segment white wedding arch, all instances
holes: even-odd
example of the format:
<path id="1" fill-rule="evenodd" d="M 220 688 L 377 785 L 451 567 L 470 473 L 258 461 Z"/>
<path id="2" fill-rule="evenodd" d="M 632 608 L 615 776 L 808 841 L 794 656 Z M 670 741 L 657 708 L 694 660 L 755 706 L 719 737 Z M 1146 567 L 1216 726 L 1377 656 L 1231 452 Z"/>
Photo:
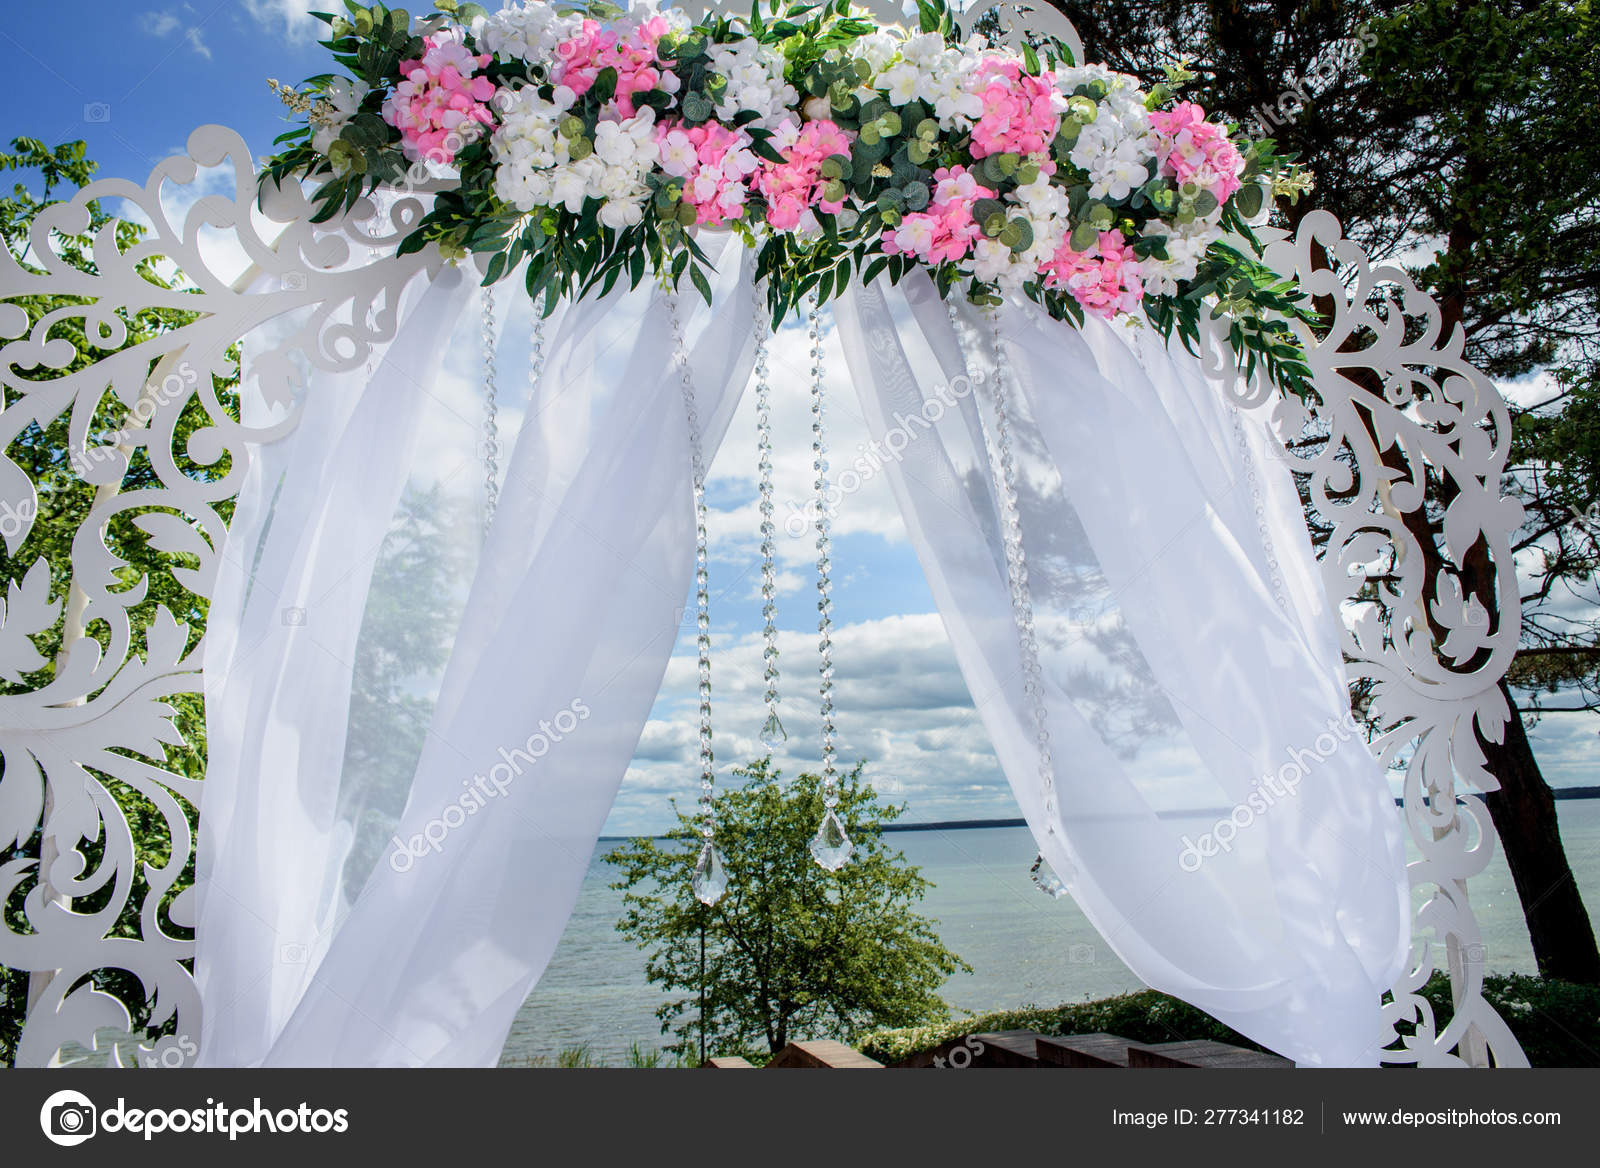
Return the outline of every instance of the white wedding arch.
<path id="1" fill-rule="evenodd" d="M 43 848 L 0 865 L 0 900 L 12 907 L 0 936 L 0 962 L 34 976 L 16 1065 L 58 1064 L 64 1045 L 94 1046 L 97 1030 L 128 1030 L 127 1007 L 92 984 L 95 971 L 126 970 L 142 983 L 158 1041 L 131 1034 L 109 1052 L 117 1065 L 193 1064 L 210 1026 L 192 970 L 199 913 L 193 889 L 168 897 L 196 847 L 186 807 L 212 814 L 201 785 L 162 767 L 162 742 L 174 740 L 167 697 L 202 691 L 202 662 L 236 660 L 237 647 L 200 643 L 168 613 L 138 632 L 127 611 L 144 593 L 116 576 L 121 562 L 103 539 L 108 519 L 131 511 L 157 551 L 185 557 L 173 575 L 199 599 L 251 576 L 217 509 L 247 486 L 262 451 L 282 444 L 302 424 L 310 381 L 359 377 L 388 355 L 420 284 L 447 287 L 453 278 L 434 250 L 397 259 L 392 250 L 423 210 L 416 196 L 361 202 L 347 217 L 317 225 L 300 190 L 280 190 L 256 204 L 255 168 L 244 140 L 227 128 L 206 125 L 192 134 L 185 154 L 156 166 L 144 185 L 102 179 L 39 217 L 30 257 L 38 270 L 0 259 L 0 370 L 11 402 L 0 419 L 6 445 L 67 415 L 74 463 L 98 494 L 73 543 L 71 592 L 52 598 L 43 560 L 9 590 L 0 627 L 0 676 L 37 668 L 30 635 L 49 629 L 66 605 L 66 650 L 54 681 L 41 690 L 0 696 L 0 836 L 22 847 L 38 830 Z M 1329 532 L 1319 560 L 1328 602 L 1344 613 L 1341 646 L 1351 678 L 1368 681 L 1381 758 L 1406 765 L 1402 820 L 1419 857 L 1409 865 L 1411 888 L 1424 892 L 1412 923 L 1412 952 L 1384 1010 L 1386 1061 L 1424 1065 L 1526 1065 L 1512 1034 L 1482 996 L 1482 951 L 1468 884 L 1490 861 L 1496 837 L 1478 793 L 1493 788 L 1476 736 L 1498 737 L 1509 714 L 1496 687 L 1517 647 L 1518 610 L 1493 611 L 1462 589 L 1462 560 L 1487 551 L 1502 596 L 1517 595 L 1509 543 L 1521 510 L 1499 492 L 1510 436 L 1507 408 L 1492 382 L 1462 359 L 1462 336 L 1441 336 L 1439 307 L 1396 268 L 1373 267 L 1328 214 L 1314 213 L 1268 249 L 1268 262 L 1332 305 L 1333 327 L 1307 344 L 1319 397 L 1301 417 L 1262 382 L 1245 383 L 1209 349 L 1209 373 L 1228 401 L 1241 444 L 1248 426 L 1260 453 L 1289 464 Z M 100 246 L 93 276 L 70 267 L 56 254 L 53 233 L 79 230 L 91 199 L 127 199 L 154 227 L 130 254 Z M 171 859 L 159 869 L 137 860 L 134 833 L 108 779 L 152 804 L 172 836 Z M 8 556 L 22 547 L 39 507 L 32 483 L 8 458 L 0 458 L 0 501 Z M 209 374 L 231 375 L 230 345 L 249 346 L 253 389 L 271 411 L 234 421 L 218 402 Z M 155 306 L 196 313 L 194 322 L 126 350 L 122 319 Z M 1410 516 L 1425 508 L 1425 467 L 1453 487 L 1438 541 L 1425 552 Z M 50 328 L 70 315 L 103 354 L 91 366 L 65 373 L 75 354 Z M 1438 1026 L 1419 990 L 1435 970 L 1449 971 L 1456 1005 L 1448 1025 Z M 157 287 L 135 271 L 143 256 L 165 256 L 193 285 L 181 293 Z M 131 494 L 118 489 L 134 449 L 148 456 L 161 486 Z M 195 197 L 180 221 L 168 217 L 174 194 L 221 172 L 232 192 Z M 249 257 L 249 271 L 230 280 L 210 260 L 218 232 Z M 108 390 L 129 414 L 128 426 L 108 439 L 90 425 Z M 79 297 L 30 328 L 17 299 L 39 295 Z M 211 422 L 173 449 L 178 417 L 198 400 Z M 870 365 L 877 349 L 861 306 L 851 306 L 857 348 Z M 114 922 L 132 906 L 141 922 L 138 939 L 111 935 Z M 183 462 L 216 467 L 226 456 L 230 470 L 211 482 L 185 472 Z M 1265 559 L 1280 607 L 1286 590 L 1269 539 Z M 1261 447 L 1267 430 L 1312 440 Z M 109 630 L 109 649 L 84 631 L 95 624 Z M 173 390 L 180 364 L 201 373 Z M 104 841 L 93 865 L 81 847 Z"/>

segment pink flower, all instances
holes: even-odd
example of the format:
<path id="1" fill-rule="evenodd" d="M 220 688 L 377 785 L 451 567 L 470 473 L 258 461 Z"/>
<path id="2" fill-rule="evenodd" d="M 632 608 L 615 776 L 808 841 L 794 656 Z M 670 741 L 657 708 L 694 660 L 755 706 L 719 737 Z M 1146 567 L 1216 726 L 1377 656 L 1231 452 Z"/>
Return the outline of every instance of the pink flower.
<path id="1" fill-rule="evenodd" d="M 1143 295 L 1141 266 L 1119 230 L 1100 232 L 1097 243 L 1085 252 L 1076 252 L 1066 240 L 1040 269 L 1048 288 L 1066 288 L 1085 309 L 1107 319 L 1134 311 Z"/>
<path id="2" fill-rule="evenodd" d="M 614 99 L 623 118 L 635 116 L 634 96 L 663 86 L 676 90 L 676 77 L 663 69 L 657 52 L 659 41 L 669 28 L 667 19 L 657 16 L 623 35 L 612 29 L 605 29 L 596 20 L 584 19 L 577 35 L 556 45 L 557 60 L 551 79 L 556 84 L 565 86 L 581 97 L 593 86 L 600 72 L 609 67 L 616 70 L 617 80 Z"/>
<path id="3" fill-rule="evenodd" d="M 972 214 L 972 206 L 978 199 L 994 197 L 994 191 L 980 185 L 963 166 L 936 169 L 933 196 L 926 211 L 909 213 L 903 216 L 899 225 L 883 236 L 883 251 L 890 255 L 905 253 L 914 255 L 930 264 L 959 260 L 967 255 L 981 231 Z"/>
<path id="4" fill-rule="evenodd" d="M 1240 188 L 1244 160 L 1222 126 L 1205 121 L 1204 110 L 1193 102 L 1180 102 L 1171 111 L 1151 113 L 1150 122 L 1157 135 L 1157 155 L 1163 173 L 1181 183 L 1192 182 L 1213 194 L 1221 204 Z"/>
<path id="5" fill-rule="evenodd" d="M 1059 129 L 1064 100 L 1054 86 L 1052 73 L 1035 76 L 1023 74 L 1018 61 L 989 56 L 980 64 L 968 84 L 968 91 L 979 96 L 983 103 L 983 112 L 972 127 L 972 156 L 978 158 L 1000 153 L 1035 154 L 1045 152 Z"/>
<path id="6" fill-rule="evenodd" d="M 473 138 L 479 125 L 493 124 L 488 102 L 496 92 L 493 83 L 486 77 L 475 75 L 477 69 L 487 66 L 492 58 L 488 54 L 473 56 L 458 39 L 441 36 L 424 38 L 425 51 L 421 59 L 401 63 L 402 80 L 384 104 L 382 113 L 386 122 L 400 130 L 404 152 L 410 160 L 427 159 L 444 164 L 452 162 L 457 152 Z"/>
<path id="7" fill-rule="evenodd" d="M 656 136 L 661 148 L 662 166 L 667 173 L 684 178 L 683 200 L 696 208 L 696 223 L 717 225 L 743 217 L 749 177 L 761 164 L 749 147 L 752 141 L 747 133 L 711 121 L 691 128 L 678 121 L 664 121 L 657 126 Z"/>
<path id="8" fill-rule="evenodd" d="M 800 126 L 791 116 L 777 127 L 771 144 L 785 157 L 781 163 L 762 160 L 755 174 L 755 185 L 767 202 L 767 222 L 776 230 L 791 231 L 799 227 L 808 211 L 814 206 L 836 214 L 843 206 L 843 200 L 829 201 L 822 196 L 827 183 L 820 174 L 821 163 L 830 156 L 850 153 L 850 138 L 837 124 L 827 118 L 809 121 Z"/>

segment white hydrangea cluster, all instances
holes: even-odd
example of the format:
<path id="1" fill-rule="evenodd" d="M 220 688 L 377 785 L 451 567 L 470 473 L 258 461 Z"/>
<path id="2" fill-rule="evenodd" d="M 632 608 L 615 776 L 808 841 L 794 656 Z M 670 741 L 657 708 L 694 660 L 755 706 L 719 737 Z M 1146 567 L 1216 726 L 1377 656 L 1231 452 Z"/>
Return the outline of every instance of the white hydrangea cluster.
<path id="1" fill-rule="evenodd" d="M 517 59 L 533 62 L 552 60 L 558 43 L 575 35 L 583 21 L 582 11 L 562 11 L 541 0 L 530 0 L 526 3 L 511 6 L 475 20 L 471 27 L 479 47 L 505 61 Z"/>
<path id="2" fill-rule="evenodd" d="M 1056 72 L 1056 86 L 1066 96 L 1082 85 L 1097 80 L 1107 87 L 1106 95 L 1096 103 L 1094 120 L 1083 126 L 1070 155 L 1072 163 L 1089 173 L 1091 198 L 1122 200 L 1149 178 L 1148 163 L 1156 156 L 1156 141 L 1136 79 L 1096 65 L 1062 68 Z"/>
<path id="3" fill-rule="evenodd" d="M 1179 281 L 1193 280 L 1197 272 L 1198 264 L 1211 244 L 1224 234 L 1216 221 L 1220 211 L 1215 216 L 1194 219 L 1190 224 L 1171 226 L 1155 219 L 1145 225 L 1141 234 L 1145 236 L 1160 236 L 1166 239 L 1167 260 L 1163 261 L 1152 257 L 1144 259 L 1141 264 L 1147 294 L 1169 296 L 1177 294 Z"/>
<path id="4" fill-rule="evenodd" d="M 1027 249 L 1017 252 L 997 240 L 981 238 L 974 245 L 974 271 L 980 280 L 994 283 L 1007 293 L 1019 291 L 1026 282 L 1036 277 L 1041 266 L 1053 258 L 1070 233 L 1069 200 L 1064 191 L 1050 182 L 1048 175 L 1040 174 L 1033 182 L 1021 185 L 1006 198 L 1008 218 L 1024 218 L 1032 229 L 1032 241 Z"/>
<path id="5" fill-rule="evenodd" d="M 865 61 L 874 77 L 891 65 L 899 55 L 904 45 L 904 32 L 893 27 L 881 29 L 853 41 L 849 47 L 851 56 Z"/>
<path id="6" fill-rule="evenodd" d="M 619 228 L 640 223 L 650 190 L 644 178 L 659 161 L 654 110 L 646 106 L 630 119 L 600 122 L 592 142 L 576 148 L 581 157 L 573 158 L 575 143 L 560 132 L 575 99 L 570 89 L 557 87 L 553 101 L 542 100 L 535 89 L 528 87 L 506 96 L 501 125 L 489 143 L 496 163 L 495 194 L 524 213 L 545 206 L 563 205 L 574 214 L 582 210 L 586 197 L 604 201 L 597 218 L 608 227 Z"/>
<path id="7" fill-rule="evenodd" d="M 525 212 L 551 204 L 555 167 L 564 166 L 570 161 L 569 144 L 558 131 L 573 101 L 572 91 L 564 88 L 556 90 L 557 101 L 545 102 L 532 86 L 516 91 L 501 91 L 501 124 L 490 140 L 491 153 L 496 163 L 495 188 L 497 197 Z"/>
<path id="8" fill-rule="evenodd" d="M 874 83 L 877 88 L 886 91 L 892 104 L 903 105 L 914 99 L 930 104 L 943 130 L 966 130 L 983 112 L 982 97 L 967 90 L 967 80 L 979 58 L 958 48 L 947 46 L 942 36 L 936 33 L 922 33 L 908 38 L 900 47 L 900 60 L 880 71 Z"/>
<path id="9" fill-rule="evenodd" d="M 753 110 L 762 115 L 752 124 L 772 129 L 798 101 L 796 89 L 784 81 L 784 59 L 781 54 L 749 37 L 730 44 L 712 45 L 710 51 L 712 72 L 726 79 L 727 84 L 716 107 L 716 117 L 729 125 L 742 110 Z"/>

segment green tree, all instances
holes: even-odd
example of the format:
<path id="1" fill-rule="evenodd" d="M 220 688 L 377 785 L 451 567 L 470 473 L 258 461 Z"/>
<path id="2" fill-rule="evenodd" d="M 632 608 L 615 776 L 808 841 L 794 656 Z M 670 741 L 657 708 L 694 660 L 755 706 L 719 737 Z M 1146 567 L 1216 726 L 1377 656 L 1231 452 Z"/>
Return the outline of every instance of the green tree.
<path id="1" fill-rule="evenodd" d="M 1463 584 L 1489 611 L 1521 605 L 1522 641 L 1501 691 L 1514 714 L 1501 742 L 1482 742 L 1488 771 L 1500 785 L 1485 798 L 1517 887 L 1541 973 L 1576 982 L 1600 985 L 1600 949 L 1562 845 L 1555 805 L 1524 726 L 1549 713 L 1589 718 L 1600 709 L 1600 520 L 1600 271 L 1600 142 L 1586 122 L 1600 95 L 1600 25 L 1591 0 L 1227 0 L 1051 0 L 1080 29 L 1088 59 L 1107 61 L 1156 85 L 1182 59 L 1193 74 L 1184 93 L 1225 118 L 1268 131 L 1317 175 L 1312 198 L 1276 206 L 1279 224 L 1291 228 L 1312 208 L 1329 209 L 1376 260 L 1403 265 L 1440 304 L 1444 336 L 1460 327 L 1468 359 L 1493 377 L 1510 380 L 1545 373 L 1552 391 L 1513 405 L 1513 464 L 1504 488 L 1524 502 L 1528 519 L 1512 545 L 1524 569 L 1522 597 L 1497 597 L 1493 567 L 1481 543 L 1461 563 Z M 1424 601 L 1431 614 L 1439 580 L 1438 519 L 1456 488 L 1431 470 L 1428 507 L 1406 517 L 1426 557 Z"/>
<path id="2" fill-rule="evenodd" d="M 617 867 L 627 909 L 617 928 L 648 952 L 646 977 L 670 993 L 685 993 L 658 1008 L 663 1034 L 671 1029 L 679 1041 L 668 1048 L 684 1059 L 697 1058 L 702 1029 L 698 995 L 705 990 L 704 1038 L 708 1053 L 776 1053 L 793 1040 L 826 1036 L 849 1042 L 867 1030 L 937 1021 L 949 1013 L 937 990 L 953 972 L 971 969 L 940 942 L 933 922 L 912 910 L 930 885 L 901 853 L 884 845 L 880 825 L 901 815 L 904 808 L 884 805 L 856 767 L 840 780 L 838 814 L 856 848 L 851 860 L 835 874 L 818 867 L 806 847 L 823 812 L 819 777 L 804 773 L 786 785 L 766 759 L 734 772 L 747 782 L 716 797 L 717 840 L 729 880 L 727 894 L 707 909 L 689 888 L 699 843 L 698 820 L 680 811 L 678 826 L 660 840 L 636 837 L 605 857 Z M 705 981 L 700 977 L 703 927 Z"/>

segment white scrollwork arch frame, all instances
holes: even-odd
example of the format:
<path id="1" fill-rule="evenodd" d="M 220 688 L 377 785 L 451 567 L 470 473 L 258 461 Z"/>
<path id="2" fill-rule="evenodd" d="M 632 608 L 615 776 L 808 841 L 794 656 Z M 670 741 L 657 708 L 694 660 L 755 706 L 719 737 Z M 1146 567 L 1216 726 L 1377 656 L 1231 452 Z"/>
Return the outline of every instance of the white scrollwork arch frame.
<path id="1" fill-rule="evenodd" d="M 31 636 L 52 627 L 66 604 L 65 646 L 55 678 L 42 689 L 0 695 L 0 841 L 16 845 L 0 869 L 0 963 L 33 975 L 16 1065 L 58 1064 L 64 1047 L 94 1047 L 96 1031 L 129 1029 L 127 1005 L 93 985 L 94 972 L 117 968 L 136 977 L 151 1008 L 148 1033 L 116 1041 L 108 1055 L 118 1065 L 180 1066 L 192 1060 L 203 1019 L 191 974 L 193 913 L 189 891 L 169 897 L 194 847 L 187 808 L 199 806 L 202 784 L 160 765 L 160 742 L 174 740 L 168 697 L 200 691 L 201 645 L 165 610 L 141 630 L 128 615 L 145 590 L 126 587 L 103 533 L 112 517 L 136 508 L 156 550 L 188 557 L 174 574 L 195 597 L 208 597 L 225 544 L 219 504 L 237 492 L 255 443 L 273 440 L 297 424 L 295 411 L 260 429 L 230 418 L 205 375 L 167 392 L 180 361 L 205 374 L 230 375 L 229 346 L 271 324 L 274 343 L 254 361 L 266 400 L 291 404 L 299 369 L 351 370 L 394 334 L 401 291 L 440 262 L 434 250 L 396 259 L 392 250 L 423 210 L 416 199 L 360 204 L 346 217 L 317 226 L 299 189 L 279 190 L 255 210 L 256 179 L 247 144 L 230 129 L 206 125 L 192 134 L 185 154 L 158 165 L 144 185 L 102 179 L 40 215 L 32 240 L 33 271 L 0 254 L 0 375 L 11 403 L 0 415 L 0 447 L 67 417 L 70 455 L 98 494 L 72 545 L 70 595 L 52 599 L 44 561 L 19 574 L 0 606 L 0 677 L 33 668 Z M 1287 429 L 1302 436 L 1287 452 L 1327 533 L 1321 557 L 1330 597 L 1349 614 L 1344 645 L 1352 677 L 1368 688 L 1381 757 L 1406 769 L 1402 813 L 1419 856 L 1410 867 L 1413 888 L 1421 891 L 1412 961 L 1385 1013 L 1394 1035 L 1387 1060 L 1422 1065 L 1527 1065 L 1514 1037 L 1482 995 L 1481 943 L 1467 888 L 1488 863 L 1497 837 L 1477 793 L 1493 789 L 1476 736 L 1498 738 L 1509 714 L 1496 686 L 1517 648 L 1520 611 L 1494 612 L 1462 583 L 1468 549 L 1485 547 L 1502 596 L 1517 596 L 1510 542 L 1522 512 L 1499 492 L 1511 438 L 1507 406 L 1491 381 L 1462 358 L 1462 335 L 1441 336 L 1439 307 L 1399 269 L 1373 266 L 1328 213 L 1312 213 L 1266 257 L 1332 307 L 1328 333 L 1306 337 L 1318 395 L 1302 417 L 1286 406 Z M 133 250 L 97 246 L 94 275 L 70 266 L 56 251 L 59 235 L 83 228 L 93 199 L 126 199 L 154 226 Z M 8 456 L 0 454 L 0 530 L 9 557 L 21 548 L 39 508 L 33 484 Z M 107 778 L 149 800 L 171 836 L 170 859 L 158 870 L 139 860 L 133 829 Z M 159 306 L 195 313 L 191 323 L 125 348 L 128 315 Z M 202 169 L 231 171 L 233 194 L 196 197 L 179 222 L 170 218 L 162 193 L 194 187 Z M 201 242 L 206 232 L 223 232 L 249 257 L 250 269 L 231 281 L 214 272 Z M 1426 506 L 1426 469 L 1454 487 L 1437 540 L 1406 518 Z M 228 472 L 199 478 L 182 469 L 172 447 L 179 417 L 197 400 L 211 421 L 187 439 L 186 459 Z M 1455 1010 L 1442 1027 L 1419 990 L 1436 969 L 1450 973 Z M 165 290 L 138 275 L 139 262 L 161 256 L 187 276 L 188 290 Z M 69 371 L 78 354 L 51 330 L 72 316 L 98 351 L 92 365 Z M 148 456 L 160 486 L 128 494 L 117 489 L 135 448 Z M 90 434 L 109 389 L 131 420 L 109 440 Z M 17 299 L 41 295 L 79 298 L 29 326 Z M 112 925 L 131 908 L 141 922 L 138 939 L 112 935 Z M 1242 404 L 1262 400 L 1262 384 L 1233 386 Z M 110 629 L 108 649 L 82 632 L 96 621 Z"/>

